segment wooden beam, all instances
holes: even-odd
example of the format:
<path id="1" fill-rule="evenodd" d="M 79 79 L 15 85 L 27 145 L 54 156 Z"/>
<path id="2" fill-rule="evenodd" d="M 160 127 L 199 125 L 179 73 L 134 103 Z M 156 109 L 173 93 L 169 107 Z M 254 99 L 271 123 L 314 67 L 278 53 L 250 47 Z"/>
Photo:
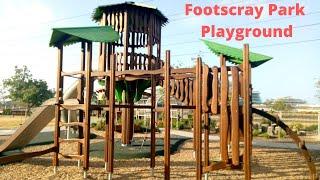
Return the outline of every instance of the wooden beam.
<path id="1" fill-rule="evenodd" d="M 201 180 L 202 176 L 202 122 L 202 108 L 201 104 L 202 92 L 201 88 L 202 84 L 202 75 L 201 77 L 202 71 L 202 62 L 201 58 L 198 58 L 197 60 L 196 71 L 196 83 L 195 87 L 196 91 L 195 96 L 197 97 L 195 98 L 196 104 L 196 118 L 195 116 L 196 122 L 196 168 L 196 178 L 197 180 Z"/>
<path id="2" fill-rule="evenodd" d="M 111 58 L 111 65 L 110 69 L 111 73 L 110 79 L 109 102 L 109 126 L 108 131 L 109 129 L 108 136 L 108 169 L 107 169 L 109 173 L 113 173 L 114 155 L 114 129 L 115 111 L 115 82 L 115 60 L 116 58 L 114 54 Z"/>
<path id="3" fill-rule="evenodd" d="M 240 137 L 239 128 L 240 128 L 239 125 L 239 73 L 238 68 L 233 68 L 231 69 L 232 75 L 232 89 L 231 108 L 231 131 L 232 151 L 232 163 L 234 166 L 238 166 L 240 162 L 239 161 L 239 153 L 240 155 L 239 148 L 240 150 L 239 143 L 239 135 Z"/>
<path id="4" fill-rule="evenodd" d="M 220 115 L 220 149 L 221 157 L 222 161 L 227 162 L 228 158 L 228 130 L 229 128 L 228 115 L 228 72 L 226 66 L 226 61 L 222 54 L 220 57 L 221 71 L 221 91 L 220 89 L 221 94 L 221 98 Z"/>
<path id="5" fill-rule="evenodd" d="M 243 111 L 244 131 L 244 163 L 245 179 L 247 180 L 251 179 L 250 155 L 250 128 L 250 107 L 249 86 L 249 45 L 245 43 L 243 51 L 243 84 L 242 82 L 243 90 Z"/>
<path id="6" fill-rule="evenodd" d="M 88 170 L 89 168 L 89 162 L 90 142 L 90 113 L 91 98 L 92 92 L 92 83 L 91 79 L 92 63 L 92 44 L 93 43 L 89 42 L 87 44 L 87 49 L 86 56 L 87 54 L 86 63 L 86 77 L 85 82 L 86 86 L 85 99 L 85 108 L 84 112 L 85 116 L 84 121 L 84 155 L 83 166 L 84 170 Z"/>
<path id="7" fill-rule="evenodd" d="M 59 151 L 59 144 L 60 130 L 59 123 L 61 119 L 61 117 L 60 104 L 63 103 L 63 94 L 62 96 L 63 90 L 63 78 L 61 75 L 61 73 L 63 69 L 63 47 L 62 45 L 58 47 L 58 53 L 57 72 L 57 77 L 56 92 L 56 96 L 55 115 L 55 124 L 54 139 L 54 143 L 55 151 L 53 157 L 53 166 L 55 167 L 59 165 L 59 161 L 58 157 Z"/>
<path id="8" fill-rule="evenodd" d="M 164 88 L 165 92 L 164 109 L 165 128 L 164 143 L 164 179 L 169 180 L 170 178 L 170 123 L 171 120 L 170 115 L 170 51 L 166 51 L 166 56 L 165 71 Z"/>

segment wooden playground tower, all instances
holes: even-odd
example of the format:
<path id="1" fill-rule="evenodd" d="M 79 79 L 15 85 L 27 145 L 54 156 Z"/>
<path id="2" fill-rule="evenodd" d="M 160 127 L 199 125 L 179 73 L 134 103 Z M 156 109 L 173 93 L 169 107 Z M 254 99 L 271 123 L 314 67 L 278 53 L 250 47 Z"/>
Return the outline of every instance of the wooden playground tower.
<path id="1" fill-rule="evenodd" d="M 194 109 L 194 147 L 196 158 L 196 178 L 201 179 L 203 174 L 207 174 L 211 171 L 228 168 L 243 168 L 245 173 L 245 179 L 251 179 L 250 161 L 252 150 L 252 118 L 251 95 L 252 91 L 251 82 L 251 66 L 249 60 L 249 46 L 244 44 L 243 53 L 243 61 L 242 65 L 227 66 L 226 59 L 222 54 L 220 58 L 220 67 L 209 68 L 198 57 L 195 68 L 173 69 L 170 65 L 170 51 L 166 51 L 165 61 L 161 60 L 161 28 L 168 20 L 156 9 L 137 5 L 133 3 L 123 3 L 114 5 L 98 7 L 94 18 L 103 26 L 109 26 L 119 33 L 120 39 L 114 42 L 100 43 L 99 50 L 99 66 L 97 71 L 92 71 L 92 41 L 81 41 L 81 49 L 80 70 L 76 72 L 63 72 L 63 46 L 58 46 L 58 59 L 55 113 L 56 120 L 54 140 L 55 151 L 52 164 L 56 168 L 59 164 L 59 154 L 66 158 L 77 159 L 83 163 L 84 177 L 86 177 L 89 166 L 90 138 L 90 113 L 95 110 L 106 111 L 105 147 L 105 167 L 110 180 L 114 169 L 114 151 L 115 109 L 119 108 L 123 109 L 122 120 L 122 144 L 129 144 L 133 134 L 133 108 L 151 109 L 150 135 L 150 166 L 152 173 L 155 166 L 155 147 L 156 143 L 155 128 L 155 113 L 160 111 L 164 113 L 164 179 L 170 179 L 170 108 Z M 116 83 L 120 81 L 134 82 L 135 80 L 151 80 L 151 105 L 135 105 L 130 97 L 124 92 L 122 103 L 116 102 L 115 97 Z M 210 125 L 209 114 L 220 115 L 220 149 L 221 161 L 213 163 L 209 160 L 209 143 Z M 77 100 L 63 101 L 63 80 L 66 76 L 79 78 Z M 105 80 L 105 86 L 106 104 L 92 105 L 91 101 L 94 85 L 93 80 Z M 79 126 L 78 139 L 60 139 L 60 126 Z M 78 154 L 67 155 L 60 152 L 59 147 L 61 142 L 78 142 Z M 61 122 L 61 113 L 63 109 L 78 111 L 78 122 L 65 123 Z M 155 105 L 156 85 L 164 86 L 164 108 L 156 109 Z M 170 105 L 170 95 L 181 101 L 184 105 Z M 231 144 L 231 156 L 229 157 L 229 148 Z M 204 140 L 201 139 L 204 130 Z M 241 148 L 240 141 L 244 142 Z"/>

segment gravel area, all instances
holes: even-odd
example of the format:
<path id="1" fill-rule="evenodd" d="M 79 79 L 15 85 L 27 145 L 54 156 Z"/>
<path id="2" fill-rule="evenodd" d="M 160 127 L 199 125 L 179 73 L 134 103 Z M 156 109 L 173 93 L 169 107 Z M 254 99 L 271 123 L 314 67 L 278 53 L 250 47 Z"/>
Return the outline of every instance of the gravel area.
<path id="1" fill-rule="evenodd" d="M 304 160 L 297 151 L 293 151 L 286 149 L 254 148 L 252 160 L 252 177 L 255 179 L 309 179 L 308 169 Z M 54 176 L 51 158 L 53 154 L 48 154 L 40 157 L 36 157 L 22 162 L 0 166 L 0 179 L 82 179 L 82 169 L 78 169 L 76 160 L 68 160 L 61 158 L 58 173 Z M 163 157 L 156 157 L 155 177 L 151 178 L 148 158 L 124 160 L 115 160 L 115 166 L 113 178 L 116 179 L 163 179 Z M 188 140 L 181 147 L 179 151 L 171 156 L 171 179 L 194 179 L 195 175 L 195 159 L 193 158 L 192 141 Z M 104 161 L 100 158 L 90 158 L 90 169 L 88 172 L 88 179 L 106 179 L 107 175 L 104 169 Z M 221 170 L 210 173 L 209 179 L 244 179 L 244 175 L 243 171 L 237 170 Z M 211 152 L 211 160 L 217 160 L 218 148 L 218 142 L 210 142 Z M 76 152 L 76 145 L 61 144 L 61 152 L 68 153 Z M 320 169 L 320 150 L 318 151 L 313 151 L 312 155 L 316 163 L 319 172 Z M 24 151 L 32 151 L 47 148 L 48 144 L 41 146 L 34 146 L 25 148 Z M 120 137 L 117 133 L 115 137 Z M 100 141 L 98 139 L 93 141 Z M 159 133 L 157 136 L 161 136 Z"/>

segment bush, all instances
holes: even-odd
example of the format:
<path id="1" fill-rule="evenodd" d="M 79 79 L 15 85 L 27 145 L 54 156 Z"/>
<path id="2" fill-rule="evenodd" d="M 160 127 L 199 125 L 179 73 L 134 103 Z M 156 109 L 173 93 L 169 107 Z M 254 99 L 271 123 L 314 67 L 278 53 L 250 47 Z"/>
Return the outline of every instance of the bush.
<path id="1" fill-rule="evenodd" d="M 12 109 L 4 109 L 3 111 L 3 115 L 12 115 Z"/>
<path id="2" fill-rule="evenodd" d="M 253 132 L 253 136 L 255 137 L 259 135 L 260 134 L 261 134 L 260 130 L 258 129 L 254 129 Z"/>
<path id="3" fill-rule="evenodd" d="M 305 127 L 300 123 L 294 123 L 289 127 L 294 131 L 299 131 L 303 129 Z"/>
<path id="4" fill-rule="evenodd" d="M 95 128 L 96 130 L 100 131 L 104 131 L 105 130 L 105 126 L 106 124 L 105 120 L 101 120 L 97 121 Z"/>
<path id="5" fill-rule="evenodd" d="M 318 130 L 318 125 L 314 124 L 306 127 L 305 126 L 305 130 L 308 131 L 314 131 Z"/>

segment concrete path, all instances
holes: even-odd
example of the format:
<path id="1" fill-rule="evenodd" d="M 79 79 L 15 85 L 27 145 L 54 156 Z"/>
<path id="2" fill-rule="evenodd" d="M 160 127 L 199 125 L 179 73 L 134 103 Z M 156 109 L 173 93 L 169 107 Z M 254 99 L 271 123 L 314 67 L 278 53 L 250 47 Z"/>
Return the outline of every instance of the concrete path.
<path id="1" fill-rule="evenodd" d="M 272 140 L 253 139 L 253 145 L 257 147 L 266 147 L 271 148 L 290 149 L 297 149 L 298 151 L 298 148 L 296 144 L 292 142 L 284 142 Z M 191 132 L 176 130 L 171 130 L 171 134 L 182 136 L 190 138 L 193 138 L 193 133 Z M 320 143 L 316 144 L 314 144 L 306 143 L 307 148 L 310 150 L 319 150 L 320 152 Z M 219 136 L 215 135 L 210 135 L 209 138 L 209 140 L 215 141 L 219 141 Z"/>

